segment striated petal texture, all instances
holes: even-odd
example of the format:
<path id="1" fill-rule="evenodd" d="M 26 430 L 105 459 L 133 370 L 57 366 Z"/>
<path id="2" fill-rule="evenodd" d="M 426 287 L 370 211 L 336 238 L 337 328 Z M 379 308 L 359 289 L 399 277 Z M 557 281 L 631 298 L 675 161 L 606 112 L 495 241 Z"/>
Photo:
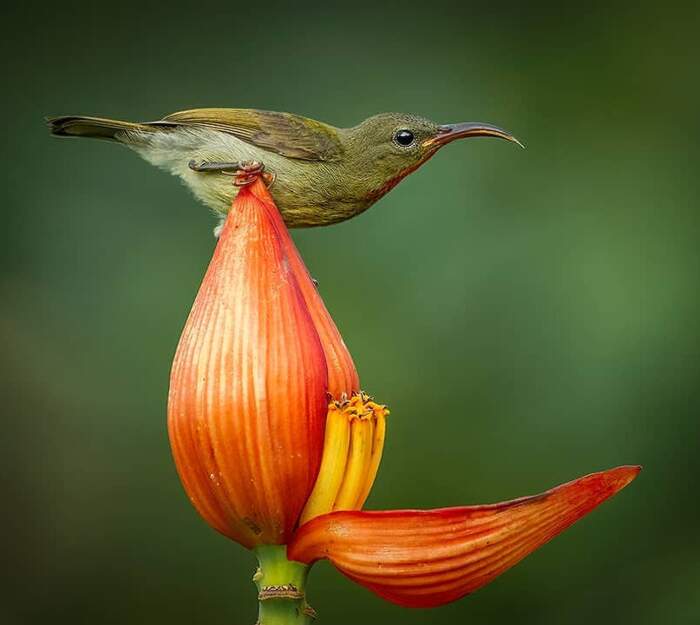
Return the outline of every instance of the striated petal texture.
<path id="1" fill-rule="evenodd" d="M 282 246 L 289 259 L 290 265 L 296 277 L 323 346 L 328 368 L 328 391 L 333 399 L 340 399 L 344 393 L 348 397 L 360 390 L 358 375 L 352 358 L 307 269 L 286 227 L 282 224 L 279 235 Z M 273 201 L 265 186 L 261 183 L 257 183 L 250 189 L 261 201 L 274 206 Z"/>
<path id="2" fill-rule="evenodd" d="M 314 519 L 300 528 L 288 549 L 288 558 L 307 563 L 326 557 L 345 575 L 389 601 L 408 607 L 431 607 L 453 601 L 482 587 L 568 527 L 625 486 L 638 474 L 640 468 L 629 466 L 592 474 L 552 489 L 542 494 L 497 504 L 430 510 L 408 510 L 377 512 L 334 512 Z"/>
<path id="3" fill-rule="evenodd" d="M 218 531 L 250 548 L 260 544 L 287 543 L 315 481 L 322 453 L 326 412 L 327 369 L 323 349 L 281 240 L 286 230 L 274 203 L 261 201 L 253 190 L 257 184 L 242 188 L 235 200 L 179 342 L 171 373 L 168 413 L 169 434 L 176 465 L 187 494 L 202 517 Z"/>

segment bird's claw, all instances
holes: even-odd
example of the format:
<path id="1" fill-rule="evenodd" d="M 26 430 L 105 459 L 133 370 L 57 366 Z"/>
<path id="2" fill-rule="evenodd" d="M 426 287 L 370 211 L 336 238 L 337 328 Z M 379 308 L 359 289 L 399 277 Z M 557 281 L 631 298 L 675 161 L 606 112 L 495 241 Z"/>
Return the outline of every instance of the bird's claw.
<path id="1" fill-rule="evenodd" d="M 255 160 L 249 160 L 239 162 L 240 167 L 234 175 L 234 180 L 233 184 L 238 187 L 245 186 L 255 181 L 258 177 L 263 175 L 265 167 L 263 163 Z"/>

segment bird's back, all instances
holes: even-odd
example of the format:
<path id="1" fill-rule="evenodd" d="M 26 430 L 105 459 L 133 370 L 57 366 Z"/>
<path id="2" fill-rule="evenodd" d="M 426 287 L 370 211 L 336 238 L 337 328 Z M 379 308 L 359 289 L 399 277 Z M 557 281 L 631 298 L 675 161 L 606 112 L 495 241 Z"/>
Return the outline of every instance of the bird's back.
<path id="1" fill-rule="evenodd" d="M 72 116 L 49 120 L 54 135 L 90 137 L 113 140 L 128 146 L 150 163 L 181 178 L 198 199 L 219 215 L 226 214 L 237 191 L 230 176 L 215 172 L 197 172 L 188 167 L 190 162 L 236 162 L 253 160 L 261 162 L 274 179 L 270 190 L 287 224 L 292 227 L 323 225 L 344 220 L 365 209 L 369 204 L 349 193 L 347 187 L 344 131 L 329 125 L 297 115 L 250 109 L 205 108 L 177 112 L 154 122 L 133 123 L 101 118 Z"/>

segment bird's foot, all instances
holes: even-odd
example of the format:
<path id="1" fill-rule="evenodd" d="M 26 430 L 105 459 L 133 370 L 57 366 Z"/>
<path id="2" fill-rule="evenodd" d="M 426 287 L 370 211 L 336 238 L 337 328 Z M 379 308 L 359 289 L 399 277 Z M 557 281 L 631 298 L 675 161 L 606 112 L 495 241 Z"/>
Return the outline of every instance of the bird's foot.
<path id="1" fill-rule="evenodd" d="M 240 167 L 234 175 L 234 179 L 233 184 L 238 187 L 245 186 L 253 182 L 263 175 L 265 168 L 264 164 L 262 162 L 253 160 L 239 162 Z"/>
<path id="2" fill-rule="evenodd" d="M 237 161 L 231 162 L 213 162 L 203 161 L 199 163 L 192 159 L 189 163 L 189 168 L 194 171 L 200 173 L 219 173 L 232 176 L 234 185 L 239 187 L 248 185 L 255 181 L 260 176 L 269 188 L 275 180 L 275 174 L 265 171 L 265 167 L 263 163 L 255 160 Z"/>

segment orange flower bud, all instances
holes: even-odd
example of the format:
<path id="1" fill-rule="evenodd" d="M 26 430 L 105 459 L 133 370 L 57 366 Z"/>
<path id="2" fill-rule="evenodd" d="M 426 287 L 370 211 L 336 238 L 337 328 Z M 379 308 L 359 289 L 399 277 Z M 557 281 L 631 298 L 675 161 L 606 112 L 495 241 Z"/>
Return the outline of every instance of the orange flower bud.
<path id="1" fill-rule="evenodd" d="M 324 440 L 328 373 L 322 344 L 297 277 L 301 272 L 298 256 L 291 257 L 287 231 L 261 180 L 238 192 L 179 342 L 171 374 L 168 414 L 170 442 L 180 478 L 195 508 L 212 527 L 249 548 L 262 544 L 281 544 L 288 542 L 317 476 Z"/>

